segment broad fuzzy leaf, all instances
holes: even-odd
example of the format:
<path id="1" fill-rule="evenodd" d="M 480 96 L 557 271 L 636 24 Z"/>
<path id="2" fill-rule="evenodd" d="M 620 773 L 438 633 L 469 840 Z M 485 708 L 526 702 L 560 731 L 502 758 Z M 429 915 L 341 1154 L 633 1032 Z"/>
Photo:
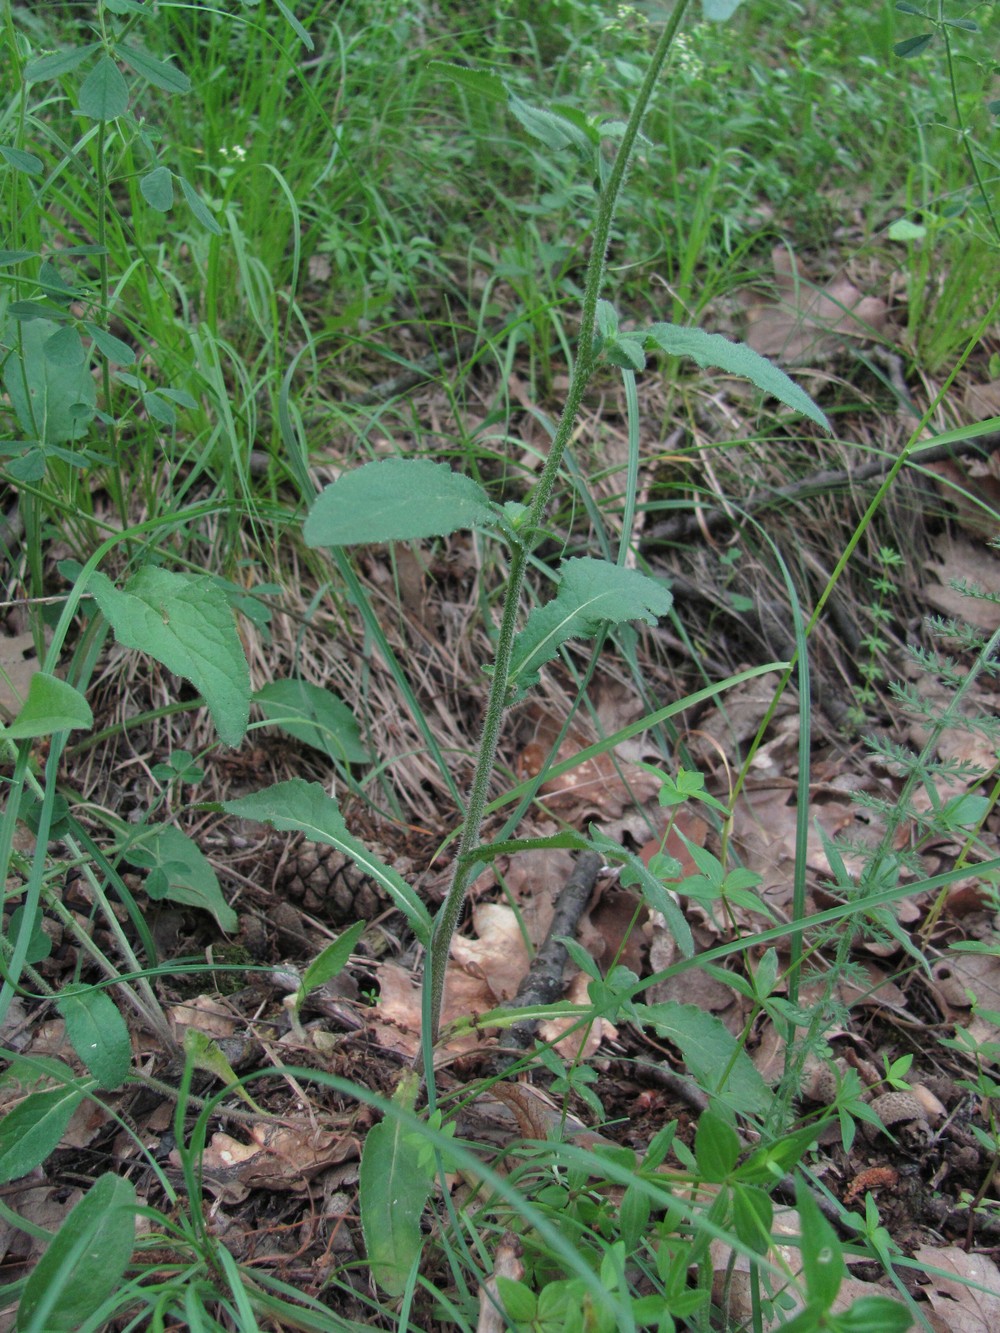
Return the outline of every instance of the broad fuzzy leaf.
<path id="1" fill-rule="evenodd" d="M 77 1086 L 64 1086 L 53 1090 L 33 1093 L 20 1102 L 0 1120 L 0 1185 L 21 1178 L 43 1162 L 58 1145 L 74 1110 L 83 1097 L 83 1090 Z"/>
<path id="2" fill-rule="evenodd" d="M 719 1019 L 696 1006 L 669 1001 L 651 1006 L 636 1004 L 634 1008 L 641 1024 L 652 1028 L 679 1048 L 688 1069 L 702 1090 L 712 1097 L 713 1109 L 731 1115 L 736 1112 L 752 1115 L 764 1114 L 771 1105 L 772 1095 L 754 1064 Z M 724 1083 L 719 1087 L 720 1077 L 728 1070 Z"/>
<path id="3" fill-rule="evenodd" d="M 125 855 L 132 864 L 151 871 L 146 884 L 148 895 L 157 900 L 165 898 L 171 901 L 209 911 L 225 933 L 234 933 L 238 925 L 237 915 L 224 899 L 215 871 L 195 842 L 179 829 L 171 825 L 156 825 L 143 830 L 137 840 L 125 850 Z"/>
<path id="4" fill-rule="evenodd" d="M 367 1133 L 359 1169 L 359 1198 L 362 1227 L 370 1266 L 379 1286 L 392 1298 L 403 1294 L 411 1269 L 422 1248 L 421 1217 L 433 1180 L 412 1147 L 412 1132 L 399 1117 L 389 1114 Z M 405 1074 L 394 1101 L 408 1110 L 412 1109 L 418 1084 L 416 1073 Z"/>
<path id="5" fill-rule="evenodd" d="M 249 671 L 232 610 L 224 593 L 212 577 L 183 574 L 149 566 L 141 570 L 119 591 L 103 573 L 92 574 L 89 587 L 122 646 L 147 652 L 172 672 L 189 681 L 203 695 L 222 740 L 231 747 L 239 744 L 245 735 L 249 718 L 250 688 Z"/>
<path id="6" fill-rule="evenodd" d="M 343 763 L 367 763 L 371 757 L 362 744 L 358 722 L 347 706 L 332 692 L 312 683 L 299 680 L 279 680 L 262 687 L 254 696 L 254 701 L 268 719 L 274 721 L 291 736 Z"/>
<path id="7" fill-rule="evenodd" d="M 14 339 L 8 326 L 5 337 L 14 342 L 14 349 L 4 364 L 3 382 L 26 438 L 48 447 L 79 439 L 85 432 L 95 413 L 96 403 L 96 385 L 83 360 L 71 365 L 60 364 L 59 357 L 66 347 L 65 341 L 50 342 L 61 330 L 60 326 L 48 319 L 33 319 L 21 325 L 19 339 Z M 56 350 L 55 360 L 50 355 L 50 350 Z"/>
<path id="8" fill-rule="evenodd" d="M 222 807 L 229 813 L 266 823 L 281 831 L 302 831 L 311 840 L 333 846 L 352 859 L 361 870 L 382 887 L 404 914 L 418 938 L 425 944 L 429 938 L 431 923 L 429 913 L 412 888 L 397 872 L 385 865 L 348 832 L 342 815 L 336 803 L 318 783 L 309 783 L 300 778 L 293 778 L 248 796 L 224 802 Z"/>
<path id="9" fill-rule="evenodd" d="M 367 464 L 348 472 L 322 491 L 312 506 L 304 527 L 305 541 L 311 546 L 337 546 L 443 536 L 459 530 L 495 524 L 497 509 L 477 482 L 451 470 L 448 466 L 421 459 L 391 458 Z"/>
<path id="10" fill-rule="evenodd" d="M 435 60 L 429 62 L 428 69 L 433 72 L 464 88 L 499 104 L 505 104 L 508 99 L 508 92 L 503 82 L 497 75 L 450 62 Z"/>
<path id="11" fill-rule="evenodd" d="M 745 344 L 732 342 L 721 335 L 662 322 L 652 325 L 647 331 L 647 336 L 657 346 L 671 355 L 689 357 L 702 367 L 715 367 L 750 380 L 758 388 L 814 421 L 826 430 L 831 430 L 829 421 L 808 395 L 772 362 L 755 352 Z"/>
<path id="12" fill-rule="evenodd" d="M 47 1305 L 42 1326 L 49 1333 L 64 1333 L 78 1328 L 117 1288 L 134 1250 L 137 1200 L 134 1187 L 128 1179 L 109 1173 L 99 1177 L 89 1191 L 70 1212 L 29 1277 L 18 1308 L 16 1328 L 21 1330 L 40 1326 L 33 1319 Z"/>
<path id="13" fill-rule="evenodd" d="M 80 985 L 65 988 L 58 997 L 57 1007 L 65 1022 L 67 1035 L 77 1054 L 102 1088 L 115 1090 L 124 1082 L 131 1066 L 132 1050 L 128 1030 L 119 1010 L 107 992 Z"/>
<path id="14" fill-rule="evenodd" d="M 49 735 L 58 731 L 93 728 L 93 715 L 84 697 L 70 684 L 50 674 L 39 671 L 32 674 L 26 701 L 13 722 L 3 733 L 5 737 L 12 739 L 28 738 Z"/>
<path id="15" fill-rule="evenodd" d="M 651 624 L 668 611 L 672 603 L 671 593 L 661 584 L 634 570 L 622 568 L 604 561 L 583 557 L 565 562 L 561 568 L 558 592 L 553 600 L 532 610 L 524 628 L 515 641 L 509 681 L 516 699 L 520 699 L 537 680 L 540 667 L 555 657 L 561 646 L 570 639 L 594 635 L 605 624 L 641 620 Z"/>

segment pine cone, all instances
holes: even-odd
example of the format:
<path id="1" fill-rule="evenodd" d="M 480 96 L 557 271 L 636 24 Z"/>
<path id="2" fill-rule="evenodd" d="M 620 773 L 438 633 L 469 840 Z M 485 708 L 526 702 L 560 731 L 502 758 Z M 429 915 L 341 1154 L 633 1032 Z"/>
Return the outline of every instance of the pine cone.
<path id="1" fill-rule="evenodd" d="M 305 911 L 333 925 L 349 924 L 359 920 L 371 921 L 387 907 L 389 902 L 376 883 L 363 873 L 355 863 L 331 846 L 299 838 L 292 844 L 278 870 L 276 888 L 294 901 L 300 903 Z"/>

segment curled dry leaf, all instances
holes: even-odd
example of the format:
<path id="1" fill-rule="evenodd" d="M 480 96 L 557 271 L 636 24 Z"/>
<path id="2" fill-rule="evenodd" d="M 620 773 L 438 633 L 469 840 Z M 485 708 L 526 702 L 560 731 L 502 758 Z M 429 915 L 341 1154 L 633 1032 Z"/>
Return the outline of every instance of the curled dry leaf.
<path id="1" fill-rule="evenodd" d="M 201 995 L 168 1008 L 167 1017 L 178 1044 L 182 1046 L 185 1029 L 192 1028 L 213 1039 L 218 1040 L 232 1036 L 237 1028 L 237 1023 L 231 1012 L 219 1001 L 218 997 L 210 995 Z"/>
<path id="2" fill-rule="evenodd" d="M 303 1189 L 306 1182 L 326 1169 L 359 1155 L 359 1143 L 352 1135 L 314 1129 L 310 1124 L 296 1125 L 259 1124 L 251 1128 L 251 1143 L 244 1143 L 223 1132 L 214 1133 L 204 1152 L 202 1162 L 207 1183 L 230 1203 L 242 1201 L 252 1189 L 295 1191 Z M 175 1162 L 176 1152 L 171 1154 L 171 1161 L 179 1166 L 179 1159 Z"/>
<path id="3" fill-rule="evenodd" d="M 513 998 L 529 966 L 528 954 L 513 909 L 501 904 L 480 904 L 472 911 L 477 938 L 455 937 L 446 975 L 442 1021 L 443 1028 L 453 1021 L 488 1011 Z M 417 1053 L 421 1024 L 421 990 L 407 971 L 389 962 L 378 969 L 380 994 L 371 1019 L 381 1045 L 411 1057 Z M 452 1053 L 473 1049 L 480 1044 L 477 1036 L 473 1034 L 447 1042 L 445 1049 Z"/>

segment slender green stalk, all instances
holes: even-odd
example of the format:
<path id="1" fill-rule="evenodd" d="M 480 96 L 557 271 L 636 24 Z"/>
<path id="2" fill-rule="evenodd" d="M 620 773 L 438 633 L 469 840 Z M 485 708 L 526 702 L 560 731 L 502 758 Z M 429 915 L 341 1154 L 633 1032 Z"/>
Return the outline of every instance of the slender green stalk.
<path id="1" fill-rule="evenodd" d="M 544 516 L 588 386 L 596 365 L 595 335 L 597 306 L 604 275 L 605 257 L 615 210 L 642 121 L 657 82 L 690 0 L 678 0 L 655 48 L 602 194 L 594 230 L 584 293 L 577 356 L 556 433 L 523 524 L 523 542 L 514 548 L 503 606 L 490 691 L 453 879 L 435 922 L 424 974 L 425 1007 L 424 1059 L 429 1065 L 429 1052 L 438 1038 L 447 959 L 476 863 L 471 857 L 477 848 L 507 700 L 509 671 L 525 574 L 531 551 L 538 540 Z"/>

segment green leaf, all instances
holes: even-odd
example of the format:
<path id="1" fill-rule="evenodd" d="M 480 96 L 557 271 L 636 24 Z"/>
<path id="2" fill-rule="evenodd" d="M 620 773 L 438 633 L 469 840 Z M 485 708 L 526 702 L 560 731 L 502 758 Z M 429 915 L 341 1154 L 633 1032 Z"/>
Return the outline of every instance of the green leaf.
<path id="1" fill-rule="evenodd" d="M 53 365 L 69 369 L 82 366 L 86 359 L 82 341 L 78 332 L 73 325 L 61 325 L 54 334 L 46 340 L 43 350 L 46 357 Z"/>
<path id="2" fill-rule="evenodd" d="M 734 1174 L 738 1181 L 770 1183 L 783 1176 L 809 1152 L 820 1132 L 821 1126 L 812 1124 L 795 1131 L 774 1142 L 755 1149 Z"/>
<path id="3" fill-rule="evenodd" d="M 707 1181 L 717 1183 L 725 1181 L 735 1167 L 740 1151 L 739 1139 L 730 1123 L 708 1110 L 700 1115 L 697 1126 L 694 1151 L 699 1173 Z"/>
<path id="4" fill-rule="evenodd" d="M 124 114 L 128 107 L 129 96 L 126 82 L 114 60 L 109 55 L 103 55 L 84 80 L 79 89 L 79 111 L 89 118 L 102 121 L 112 120 Z"/>
<path id="5" fill-rule="evenodd" d="M 392 1298 L 403 1294 L 410 1273 L 422 1250 L 421 1216 L 432 1186 L 432 1176 L 422 1164 L 411 1143 L 412 1130 L 398 1117 L 388 1114 L 381 1122 L 368 1131 L 362 1153 L 359 1174 L 359 1198 L 362 1229 L 371 1270 L 380 1287 Z M 406 1072 L 392 1101 L 404 1109 L 412 1110 L 419 1086 L 419 1077 L 414 1070 Z"/>
<path id="6" fill-rule="evenodd" d="M 573 146 L 582 152 L 593 151 L 594 143 L 600 140 L 595 130 L 592 137 L 578 125 L 563 115 L 527 103 L 511 92 L 508 99 L 508 108 L 526 131 L 554 152 Z"/>
<path id="7" fill-rule="evenodd" d="M 57 1000 L 57 1007 L 65 1022 L 67 1035 L 78 1056 L 103 1089 L 115 1089 L 123 1084 L 131 1066 L 132 1050 L 128 1030 L 119 1010 L 106 991 L 74 984 L 63 989 Z"/>
<path id="8" fill-rule="evenodd" d="M 181 188 L 189 207 L 197 220 L 210 234 L 218 236 L 223 235 L 223 230 L 204 202 L 184 176 L 179 176 Z"/>
<path id="9" fill-rule="evenodd" d="M 530 1324 L 535 1318 L 537 1310 L 537 1298 L 530 1288 L 523 1282 L 498 1274 L 496 1278 L 497 1293 L 507 1320 L 515 1324 Z"/>
<path id="10" fill-rule="evenodd" d="M 689 1071 L 703 1091 L 717 1099 L 714 1108 L 749 1115 L 761 1115 L 769 1109 L 774 1098 L 750 1058 L 719 1019 L 696 1006 L 668 1001 L 649 1006 L 636 1003 L 634 1007 L 639 1023 L 653 1027 L 658 1034 L 674 1043 L 680 1050 Z"/>
<path id="11" fill-rule="evenodd" d="M 163 398 L 156 390 L 142 393 L 143 406 L 153 420 L 171 429 L 176 426 L 176 414 L 171 404 Z"/>
<path id="12" fill-rule="evenodd" d="M 496 103 L 506 104 L 508 100 L 508 92 L 502 80 L 493 73 L 478 70 L 446 61 L 433 60 L 428 63 L 428 70 L 445 78 L 459 86 L 485 97 Z"/>
<path id="13" fill-rule="evenodd" d="M 312 683 L 299 680 L 279 680 L 262 687 L 253 697 L 265 717 L 277 723 L 286 733 L 328 756 L 345 764 L 369 762 L 370 756 L 362 744 L 358 722 L 345 703 L 330 691 Z"/>
<path id="14" fill-rule="evenodd" d="M 31 738 L 74 729 L 89 729 L 93 727 L 93 715 L 87 701 L 73 686 L 50 674 L 39 671 L 32 675 L 26 700 L 14 721 L 1 733 L 8 739 Z"/>
<path id="15" fill-rule="evenodd" d="M 31 83 L 59 77 L 78 67 L 94 52 L 100 48 L 101 44 L 97 42 L 36 58 L 26 64 L 24 73 L 26 81 Z"/>
<path id="16" fill-rule="evenodd" d="M 832 429 L 825 415 L 805 392 L 772 362 L 755 352 L 746 344 L 733 342 L 719 334 L 711 334 L 701 329 L 683 327 L 664 322 L 652 325 L 647 331 L 647 338 L 670 355 L 689 357 L 702 367 L 715 367 L 750 380 L 758 388 L 811 419 L 828 431 Z"/>
<path id="17" fill-rule="evenodd" d="M 191 89 L 190 79 L 178 67 L 155 58 L 141 48 L 121 44 L 118 48 L 118 54 L 134 71 L 153 85 L 168 93 L 185 93 Z"/>
<path id="18" fill-rule="evenodd" d="M 916 1326 L 907 1308 L 899 1301 L 886 1296 L 870 1296 L 858 1298 L 845 1312 L 837 1314 L 835 1323 L 836 1333 L 907 1333 Z"/>
<path id="19" fill-rule="evenodd" d="M 657 617 L 666 613 L 672 604 L 671 594 L 662 584 L 634 570 L 622 568 L 605 561 L 584 557 L 567 561 L 561 566 L 558 592 L 553 600 L 532 610 L 524 628 L 515 640 L 510 675 L 515 700 L 522 698 L 529 688 L 537 682 L 541 666 L 552 659 L 568 639 L 595 635 L 604 624 L 640 620 L 655 625 Z"/>
<path id="20" fill-rule="evenodd" d="M 734 1186 L 732 1193 L 734 1228 L 739 1239 L 758 1254 L 765 1254 L 771 1246 L 771 1231 L 774 1210 L 771 1198 L 764 1190 L 748 1185 Z"/>
<path id="21" fill-rule="evenodd" d="M 934 39 L 935 34 L 931 32 L 911 37 L 894 44 L 893 51 L 896 56 L 903 58 L 914 58 L 922 54 Z"/>
<path id="22" fill-rule="evenodd" d="M 235 1071 L 218 1043 L 205 1033 L 194 1027 L 187 1027 L 184 1032 L 183 1043 L 186 1058 L 193 1067 L 210 1074 L 219 1080 L 258 1114 L 267 1114 L 251 1097 L 237 1076 Z"/>
<path id="23" fill-rule="evenodd" d="M 295 997 L 295 1006 L 296 1012 L 310 993 L 338 975 L 349 960 L 350 955 L 364 931 L 366 923 L 362 921 L 354 924 L 346 930 L 320 953 L 307 968 Z"/>
<path id="24" fill-rule="evenodd" d="M 224 899 L 214 870 L 195 842 L 179 829 L 171 825 L 161 824 L 145 828 L 137 838 L 124 849 L 124 854 L 131 863 L 152 872 L 146 884 L 147 893 L 155 899 L 166 898 L 171 901 L 209 911 L 226 934 L 234 933 L 238 925 L 237 915 Z"/>
<path id="25" fill-rule="evenodd" d="M 742 0 L 702 0 L 703 15 L 706 20 L 720 22 L 728 20 L 736 10 Z"/>
<path id="26" fill-rule="evenodd" d="M 29 965 L 45 960 L 51 953 L 53 945 L 52 940 L 42 927 L 43 916 L 40 908 L 35 910 L 24 961 Z M 23 905 L 16 908 L 11 914 L 8 932 L 9 939 L 14 943 L 19 937 L 25 909 Z"/>
<path id="27" fill-rule="evenodd" d="M 134 1250 L 137 1204 L 134 1186 L 124 1177 L 109 1173 L 98 1178 L 85 1196 L 72 1209 L 27 1280 L 17 1312 L 16 1329 L 37 1328 L 36 1313 L 47 1333 L 68 1333 L 84 1323 L 118 1287 Z"/>
<path id="28" fill-rule="evenodd" d="M 138 180 L 140 191 L 148 204 L 156 211 L 165 214 L 172 208 L 174 200 L 173 183 L 173 175 L 166 166 L 158 166 Z"/>
<path id="29" fill-rule="evenodd" d="M 147 652 L 175 674 L 191 682 L 203 696 L 224 744 L 236 747 L 244 737 L 249 719 L 250 689 L 249 671 L 233 614 L 226 597 L 211 576 L 182 574 L 146 565 L 119 591 L 104 574 L 94 573 L 88 586 L 122 646 Z"/>
<path id="30" fill-rule="evenodd" d="M 44 1161 L 58 1145 L 74 1110 L 84 1096 L 80 1086 L 66 1086 L 52 1090 L 31 1094 L 4 1115 L 0 1123 L 0 1185 L 23 1177 Z"/>
<path id="31" fill-rule="evenodd" d="M 333 846 L 349 857 L 390 896 L 404 914 L 417 937 L 425 944 L 429 938 L 431 921 L 429 913 L 412 888 L 397 872 L 385 865 L 348 832 L 342 815 L 336 803 L 318 783 L 309 783 L 300 778 L 293 778 L 248 796 L 224 802 L 223 807 L 228 813 L 270 824 L 280 831 L 302 831 L 311 840 Z"/>
<path id="32" fill-rule="evenodd" d="M 494 523 L 497 511 L 485 492 L 474 480 L 453 471 L 447 464 L 395 457 L 363 465 L 346 473 L 322 491 L 313 504 L 304 526 L 305 541 L 311 546 L 334 546 L 443 536 L 456 531 Z"/>
<path id="33" fill-rule="evenodd" d="M 309 52 L 314 50 L 315 44 L 311 36 L 299 21 L 293 12 L 283 0 L 275 0 L 275 5 L 292 28 L 296 35 Z"/>
<path id="34" fill-rule="evenodd" d="M 6 145 L 0 145 L 0 156 L 16 171 L 31 175 L 36 175 L 41 173 L 43 169 L 43 161 L 32 153 Z"/>
<path id="35" fill-rule="evenodd" d="M 53 321 L 41 317 L 22 324 L 12 352 L 4 364 L 3 382 L 25 436 L 44 446 L 51 446 L 78 439 L 84 434 L 96 411 L 96 385 L 83 363 L 68 367 L 50 359 L 46 347 L 61 327 Z"/>
<path id="36" fill-rule="evenodd" d="M 887 235 L 891 240 L 903 242 L 910 242 L 923 239 L 927 234 L 927 227 L 905 218 L 899 218 L 892 223 L 887 230 Z"/>
<path id="37" fill-rule="evenodd" d="M 800 1177 L 796 1182 L 796 1205 L 801 1225 L 801 1245 L 802 1273 L 805 1280 L 808 1303 L 819 1305 L 825 1310 L 830 1308 L 837 1296 L 846 1273 L 846 1267 L 840 1242 L 832 1226 L 823 1216 L 809 1188 Z"/>
<path id="38" fill-rule="evenodd" d="M 134 350 L 127 344 L 105 330 L 94 324 L 87 322 L 84 327 L 98 348 L 108 361 L 123 365 L 134 364 L 136 358 Z"/>
<path id="39" fill-rule="evenodd" d="M 663 915 L 666 924 L 683 957 L 691 957 L 694 952 L 694 943 L 690 927 L 679 905 L 661 881 L 644 863 L 641 858 L 626 849 L 592 824 L 590 828 L 589 844 L 607 859 L 621 862 L 620 882 L 623 887 L 638 887 L 646 904 Z"/>

